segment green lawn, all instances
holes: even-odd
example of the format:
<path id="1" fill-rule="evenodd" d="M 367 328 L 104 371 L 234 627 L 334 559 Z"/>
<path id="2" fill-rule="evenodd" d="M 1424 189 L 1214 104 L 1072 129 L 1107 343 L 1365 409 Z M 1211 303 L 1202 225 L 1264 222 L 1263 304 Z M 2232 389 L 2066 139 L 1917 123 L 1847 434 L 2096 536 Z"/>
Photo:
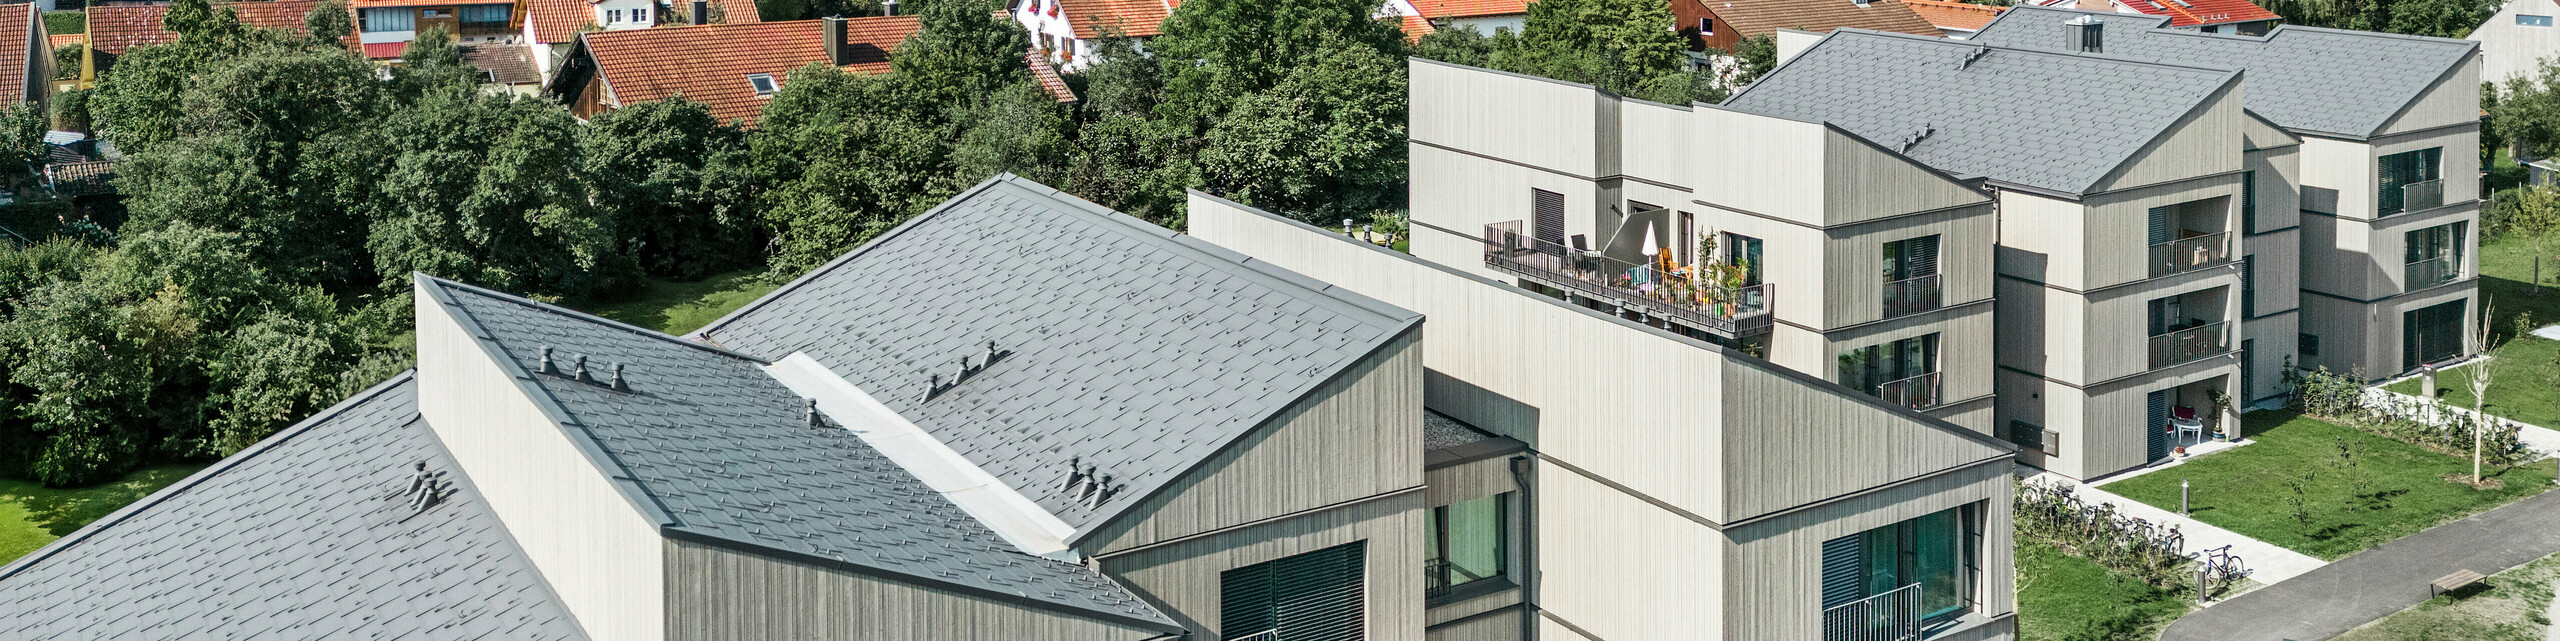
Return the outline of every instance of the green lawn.
<path id="1" fill-rule="evenodd" d="M 2018 631 L 2021 641 L 2056 641 L 2090 639 L 2155 639 L 2159 629 L 2192 608 L 2185 598 L 2123 576 L 2084 559 L 2067 555 L 2052 545 L 2034 537 L 2020 536 L 2016 541 Z"/>
<path id="2" fill-rule="evenodd" d="M 128 474 L 118 481 L 88 488 L 56 489 L 17 479 L 0 479 L 0 565 L 16 559 L 130 503 L 186 477 L 204 466 L 196 464 L 177 464 L 148 468 Z"/>
<path id="3" fill-rule="evenodd" d="M 2491 328 L 2502 338 L 2513 331 L 2518 317 L 2529 313 L 2534 326 L 2560 323 L 2560 259 L 2545 257 L 2540 270 L 2545 286 L 2539 295 L 2533 294 L 2534 250 L 2529 244 L 2512 238 L 2503 238 L 2484 243 L 2480 248 L 2481 290 L 2494 307 L 2497 318 Z M 2552 383 L 2560 378 L 2560 342 L 2528 336 L 2513 340 L 2491 354 L 2508 360 L 2488 392 L 2490 413 L 2546 427 L 2560 427 L 2560 386 Z M 2445 398 L 2464 407 L 2471 407 L 2471 395 L 2463 388 L 2458 368 L 2439 376 L 2439 386 L 2450 389 Z M 2419 395 L 2421 384 L 2414 379 L 2387 386 L 2391 391 Z"/>
<path id="4" fill-rule="evenodd" d="M 2546 609 L 2552 600 L 2555 579 L 2560 579 L 2560 555 L 2554 555 L 2490 576 L 2481 587 L 2470 588 L 2426 601 L 2337 637 L 2337 641 L 2544 641 L 2550 624 Z"/>
<path id="5" fill-rule="evenodd" d="M 2244 428 L 2257 443 L 2196 458 L 2182 465 L 2105 485 L 2104 490 L 2166 509 L 2178 509 L 2180 480 L 2193 481 L 2193 518 L 2322 559 L 2334 559 L 2468 515 L 2548 490 L 2553 486 L 2554 462 L 2549 460 L 2501 471 L 2493 467 L 2485 474 L 2504 483 L 2500 489 L 2476 490 L 2445 480 L 2448 475 L 2468 475 L 2469 459 L 2441 454 L 2324 421 L 2272 412 L 2246 414 Z M 2296 520 L 2290 499 L 2296 496 L 2292 485 L 2305 477 L 2303 499 L 2311 518 L 2308 524 Z M 2352 446 L 2358 463 L 2354 472 L 2337 465 L 2339 441 Z"/>
<path id="6" fill-rule="evenodd" d="M 693 331 L 770 292 L 780 285 L 763 279 L 763 270 L 742 270 L 708 277 L 699 281 L 683 282 L 648 280 L 640 292 L 616 299 L 578 304 L 572 306 L 615 320 L 678 335 Z"/>

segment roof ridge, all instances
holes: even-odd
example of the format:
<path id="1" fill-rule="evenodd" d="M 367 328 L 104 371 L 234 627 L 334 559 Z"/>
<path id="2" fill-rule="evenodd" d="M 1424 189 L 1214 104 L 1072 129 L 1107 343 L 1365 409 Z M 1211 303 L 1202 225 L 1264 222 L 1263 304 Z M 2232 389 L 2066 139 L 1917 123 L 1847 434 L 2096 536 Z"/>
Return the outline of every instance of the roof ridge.
<path id="1" fill-rule="evenodd" d="M 413 367 L 346 398 L 188 476 L 90 523 L 69 534 L 0 567 L 0 579 L 5 579 L 38 564 L 65 549 L 76 546 L 106 528 L 129 519 L 244 463 L 314 428 L 327 420 L 372 400 L 391 390 L 414 380 L 416 371 Z M 423 415 L 412 413 L 409 422 L 423 421 Z"/>

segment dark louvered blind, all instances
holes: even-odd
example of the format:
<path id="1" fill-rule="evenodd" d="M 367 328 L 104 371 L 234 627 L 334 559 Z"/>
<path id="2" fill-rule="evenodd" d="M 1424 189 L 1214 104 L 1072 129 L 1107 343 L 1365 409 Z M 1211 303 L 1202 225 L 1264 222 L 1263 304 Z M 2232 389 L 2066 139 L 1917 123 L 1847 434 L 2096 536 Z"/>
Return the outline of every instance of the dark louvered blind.
<path id="1" fill-rule="evenodd" d="M 1822 607 L 1828 609 L 1864 598 L 1861 571 L 1861 536 L 1853 534 L 1824 542 L 1822 549 Z"/>
<path id="2" fill-rule="evenodd" d="M 1222 624 L 1221 639 L 1263 641 L 1357 641 L 1363 638 L 1365 623 L 1364 582 L 1365 542 L 1358 542 L 1230 570 L 1222 574 L 1221 616 Z"/>
<path id="3" fill-rule="evenodd" d="M 2256 187 L 2254 179 L 2254 171 L 2243 171 L 2242 176 L 2242 211 L 2244 227 L 2244 233 L 2253 234 L 2257 233 L 2258 228 L 2256 222 Z"/>
<path id="4" fill-rule="evenodd" d="M 1564 199 L 1562 194 L 1533 188 L 1533 236 L 1540 244 L 1538 249 L 1551 253 L 1560 253 L 1564 240 Z"/>
<path id="5" fill-rule="evenodd" d="M 2243 298 L 2242 303 L 2244 320 L 2254 317 L 2254 255 L 2243 256 L 2241 267 L 2241 277 L 2243 289 Z"/>

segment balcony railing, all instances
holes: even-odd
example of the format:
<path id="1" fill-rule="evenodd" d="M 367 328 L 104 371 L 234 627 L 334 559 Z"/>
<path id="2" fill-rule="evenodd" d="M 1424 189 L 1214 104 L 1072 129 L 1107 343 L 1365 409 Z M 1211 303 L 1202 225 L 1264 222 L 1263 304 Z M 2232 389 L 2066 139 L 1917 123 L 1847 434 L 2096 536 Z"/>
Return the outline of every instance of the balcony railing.
<path id="1" fill-rule="evenodd" d="M 2223 263 L 2229 260 L 2227 233 L 2213 233 L 2204 235 L 2151 245 L 2150 250 L 2150 277 L 2156 277 L 2188 271 Z"/>
<path id="2" fill-rule="evenodd" d="M 2399 208 L 2380 212 L 2386 214 L 2427 210 L 2441 207 L 2444 203 L 2443 180 L 2428 180 L 2404 184 L 2398 187 L 2400 191 Z"/>
<path id="3" fill-rule="evenodd" d="M 1887 402 L 1914 409 L 1925 409 L 1940 404 L 1941 375 L 1937 372 L 1929 373 L 1884 383 L 1877 387 L 1876 395 Z"/>
<path id="4" fill-rule="evenodd" d="M 2404 290 L 2414 290 L 2450 282 L 2458 278 L 2460 274 L 2460 265 L 2451 254 L 2407 263 L 2404 267 Z"/>
<path id="5" fill-rule="evenodd" d="M 1239 636 L 1226 637 L 1224 641 L 1280 641 L 1279 629 L 1269 629 Z"/>
<path id="6" fill-rule="evenodd" d="M 2151 367 L 2155 369 L 2189 362 L 2229 351 L 2224 322 L 2214 322 L 2197 326 L 2189 327 L 2150 337 L 2149 348 Z"/>
<path id="7" fill-rule="evenodd" d="M 1921 638 L 1923 619 L 1920 600 L 1920 584 L 1914 583 L 1884 593 L 1823 610 L 1823 641 L 1915 641 Z"/>
<path id="8" fill-rule="evenodd" d="M 1681 266 L 1673 270 L 1612 259 L 1596 251 L 1571 248 L 1533 239 L 1523 232 L 1520 220 L 1486 225 L 1483 239 L 1485 263 L 1490 267 L 1591 299 L 1612 302 L 1639 313 L 1663 317 L 1676 323 L 1727 336 L 1740 336 L 1745 328 L 1766 324 L 1771 307 L 1771 288 L 1768 284 L 1728 286 L 1690 275 L 1699 266 Z"/>
<path id="9" fill-rule="evenodd" d="M 1938 309 L 1942 304 L 1942 294 L 1939 274 L 1933 274 L 1884 283 L 1883 290 L 1884 317 L 1891 318 Z"/>

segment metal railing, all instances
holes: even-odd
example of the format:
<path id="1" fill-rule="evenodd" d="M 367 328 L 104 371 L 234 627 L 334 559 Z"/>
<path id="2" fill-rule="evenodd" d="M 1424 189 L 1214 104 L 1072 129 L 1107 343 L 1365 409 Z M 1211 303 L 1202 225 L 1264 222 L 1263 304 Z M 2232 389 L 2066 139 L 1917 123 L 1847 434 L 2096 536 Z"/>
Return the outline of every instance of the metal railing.
<path id="1" fill-rule="evenodd" d="M 2189 362 L 2229 351 L 2224 322 L 2215 322 L 2172 331 L 2149 338 L 2150 365 L 2155 369 Z"/>
<path id="2" fill-rule="evenodd" d="M 2150 245 L 2150 276 L 2156 277 L 2183 272 L 2228 262 L 2229 258 L 2227 232 L 2221 232 Z"/>
<path id="3" fill-rule="evenodd" d="M 1942 304 L 1942 292 L 1939 274 L 1931 274 L 1895 281 L 1885 282 L 1883 289 L 1884 317 L 1891 318 L 1938 309 Z"/>
<path id="4" fill-rule="evenodd" d="M 2409 183 L 2400 186 L 2400 200 L 2398 209 L 2382 212 L 2386 214 L 2434 209 L 2444 205 L 2443 181 L 2439 179 Z"/>
<path id="5" fill-rule="evenodd" d="M 1920 583 L 1914 583 L 1878 595 L 1826 609 L 1822 613 L 1824 641 L 1915 641 L 1921 638 L 1923 619 L 1920 600 Z"/>
<path id="6" fill-rule="evenodd" d="M 1746 323 L 1765 322 L 1770 311 L 1772 289 L 1768 284 L 1728 286 L 1694 278 L 1684 272 L 1699 266 L 1688 266 L 1668 271 L 1649 265 L 1611 259 L 1596 251 L 1569 248 L 1523 234 L 1521 220 L 1485 225 L 1484 260 L 1489 267 L 1592 299 L 1612 302 L 1638 313 L 1662 317 L 1677 323 L 1728 336 L 1740 336 Z"/>
<path id="7" fill-rule="evenodd" d="M 2413 290 L 2454 281 L 2460 274 L 2460 265 L 2451 254 L 2407 263 L 2404 267 L 2404 290 Z"/>
<path id="8" fill-rule="evenodd" d="M 1883 383 L 1877 387 L 1876 396 L 1887 402 L 1914 409 L 1925 409 L 1940 404 L 1941 377 L 1939 371 L 1924 374 Z"/>
<path id="9" fill-rule="evenodd" d="M 1223 641 L 1280 641 L 1279 631 L 1277 628 L 1234 637 L 1228 637 Z"/>

